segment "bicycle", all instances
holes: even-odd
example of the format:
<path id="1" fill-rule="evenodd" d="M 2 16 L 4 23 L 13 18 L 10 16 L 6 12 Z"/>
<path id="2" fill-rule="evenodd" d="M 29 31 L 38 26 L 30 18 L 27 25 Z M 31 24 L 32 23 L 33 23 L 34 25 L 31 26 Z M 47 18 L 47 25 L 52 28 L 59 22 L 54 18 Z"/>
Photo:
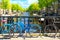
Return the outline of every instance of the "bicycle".
<path id="1" fill-rule="evenodd" d="M 57 30 L 58 29 L 57 26 L 55 25 L 55 18 L 53 16 L 52 19 L 51 18 L 48 20 L 49 21 L 48 24 L 44 27 L 44 35 L 48 36 L 47 34 L 51 34 L 49 36 L 54 36 L 55 38 L 56 34 L 57 34 Z M 52 22 L 50 22 L 52 20 Z M 51 20 L 50 19 L 51 19 Z M 50 20 L 50 21 L 49 20 Z M 52 34 L 53 34 L 53 35 Z"/>
<path id="2" fill-rule="evenodd" d="M 20 33 L 19 36 L 22 33 L 22 30 L 23 30 L 20 23 L 20 25 L 18 23 L 12 23 L 12 24 L 5 24 L 2 26 L 2 34 L 6 34 L 6 33 L 9 33 L 9 36 L 10 38 L 14 36 L 14 33 Z M 9 27 L 9 29 L 7 30 L 4 28 Z M 21 22 L 20 22 L 21 23 Z M 23 26 L 23 25 L 22 25 Z M 11 35 L 12 34 L 12 35 Z M 4 35 L 3 36 L 4 36 Z"/>

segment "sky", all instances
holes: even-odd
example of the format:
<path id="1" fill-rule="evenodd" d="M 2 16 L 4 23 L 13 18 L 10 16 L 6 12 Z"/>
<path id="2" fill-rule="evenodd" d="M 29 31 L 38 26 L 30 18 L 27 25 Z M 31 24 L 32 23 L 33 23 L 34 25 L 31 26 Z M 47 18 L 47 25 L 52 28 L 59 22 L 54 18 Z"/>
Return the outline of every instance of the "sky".
<path id="1" fill-rule="evenodd" d="M 36 0 L 10 0 L 11 3 L 15 3 L 19 4 L 24 8 L 28 8 L 30 4 L 31 4 L 35 2 L 39 2 Z"/>

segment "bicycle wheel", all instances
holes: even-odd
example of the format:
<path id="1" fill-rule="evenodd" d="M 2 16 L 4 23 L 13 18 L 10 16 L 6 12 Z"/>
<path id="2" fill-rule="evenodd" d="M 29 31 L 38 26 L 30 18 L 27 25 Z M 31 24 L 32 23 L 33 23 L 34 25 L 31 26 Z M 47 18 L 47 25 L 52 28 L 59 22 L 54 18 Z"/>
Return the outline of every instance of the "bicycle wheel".
<path id="1" fill-rule="evenodd" d="M 31 24 L 31 26 L 29 32 L 30 36 L 33 36 L 38 37 L 40 34 L 42 29 L 40 25 L 36 24 Z"/>
<path id="2" fill-rule="evenodd" d="M 49 36 L 56 36 L 57 32 L 57 27 L 54 25 L 50 24 L 46 26 L 45 25 L 44 31 L 44 35 Z"/>
<path id="3" fill-rule="evenodd" d="M 10 33 L 12 33 L 14 37 L 14 33 L 19 33 L 19 36 L 22 32 L 22 28 L 17 24 L 13 24 L 10 29 Z"/>

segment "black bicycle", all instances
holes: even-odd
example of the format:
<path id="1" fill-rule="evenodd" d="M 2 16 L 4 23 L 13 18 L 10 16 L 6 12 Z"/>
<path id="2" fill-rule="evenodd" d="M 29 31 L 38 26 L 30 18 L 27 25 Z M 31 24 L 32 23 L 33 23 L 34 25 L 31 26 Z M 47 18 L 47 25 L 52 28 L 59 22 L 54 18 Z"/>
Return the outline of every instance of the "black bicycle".
<path id="1" fill-rule="evenodd" d="M 49 36 L 54 36 L 55 37 L 57 33 L 57 29 L 58 29 L 56 25 L 55 24 L 55 18 L 53 17 L 54 18 L 51 17 L 48 21 L 47 19 L 48 23 L 47 21 L 48 24 L 45 26 L 44 31 L 44 35 Z M 51 18 L 52 18 L 52 19 L 51 20 Z"/>

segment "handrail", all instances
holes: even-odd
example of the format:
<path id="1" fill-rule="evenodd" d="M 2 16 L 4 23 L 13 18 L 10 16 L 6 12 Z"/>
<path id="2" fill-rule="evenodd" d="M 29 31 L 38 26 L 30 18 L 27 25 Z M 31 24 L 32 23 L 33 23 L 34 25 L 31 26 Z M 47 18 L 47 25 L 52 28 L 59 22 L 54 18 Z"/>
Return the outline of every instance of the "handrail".
<path id="1" fill-rule="evenodd" d="M 60 16 L 44 16 L 47 17 L 60 17 Z"/>
<path id="2" fill-rule="evenodd" d="M 0 19 L 2 17 L 6 18 L 10 17 L 15 18 L 22 18 L 20 17 L 25 18 L 32 18 L 36 17 L 37 18 L 41 18 L 38 16 L 0 16 Z"/>
<path id="3" fill-rule="evenodd" d="M 37 16 L 0 16 L 0 19 L 2 17 L 6 18 L 10 17 L 15 18 L 21 18 L 19 17 L 26 18 L 34 18 L 34 17 L 38 18 L 42 18 L 43 17 Z M 44 16 L 43 18 L 47 18 L 50 17 L 48 18 L 56 17 L 60 17 L 60 16 Z"/>

